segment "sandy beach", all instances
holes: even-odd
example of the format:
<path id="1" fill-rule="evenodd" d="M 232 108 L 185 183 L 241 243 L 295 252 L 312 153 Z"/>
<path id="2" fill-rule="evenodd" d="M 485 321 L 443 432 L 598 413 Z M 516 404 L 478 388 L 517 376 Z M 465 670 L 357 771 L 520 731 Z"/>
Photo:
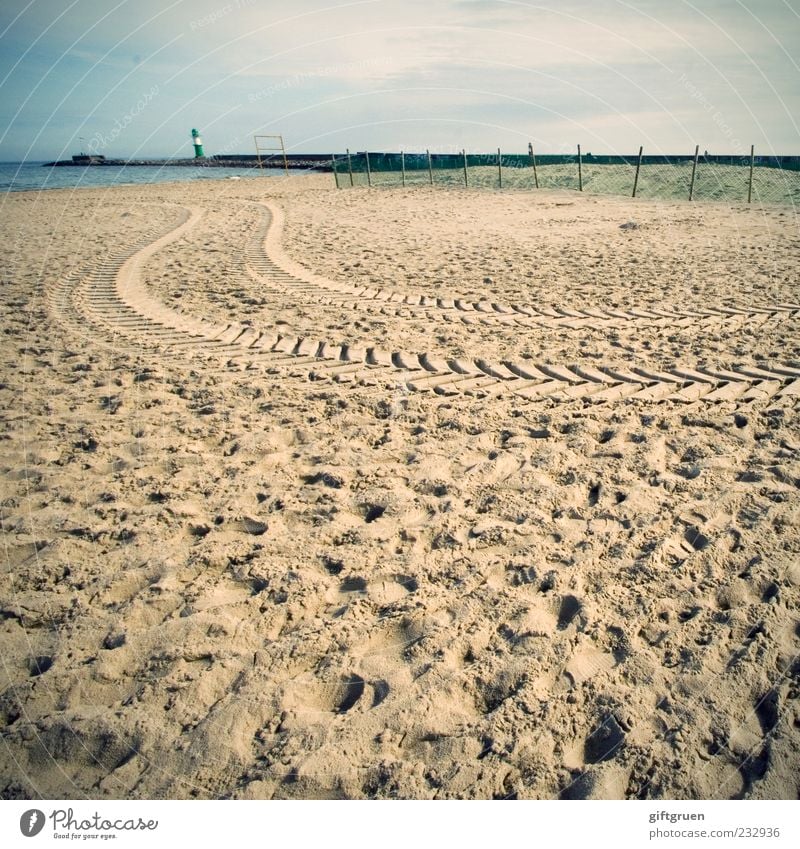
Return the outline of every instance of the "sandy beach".
<path id="1" fill-rule="evenodd" d="M 0 571 L 0 792 L 4 798 L 165 798 L 796 799 L 800 790 L 800 534 L 798 219 L 792 207 L 623 199 L 570 192 L 410 187 L 335 190 L 331 175 L 8 194 L 2 198 L 1 501 L 3 556 Z"/>

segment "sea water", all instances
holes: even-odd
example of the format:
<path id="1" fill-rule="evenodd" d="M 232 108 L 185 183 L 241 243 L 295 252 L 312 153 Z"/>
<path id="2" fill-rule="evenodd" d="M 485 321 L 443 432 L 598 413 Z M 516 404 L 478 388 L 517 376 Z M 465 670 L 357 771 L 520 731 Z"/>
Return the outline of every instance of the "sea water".
<path id="1" fill-rule="evenodd" d="M 283 169 L 269 169 L 190 166 L 46 166 L 41 162 L 22 162 L 0 163 L 0 192 L 58 189 L 96 188 L 127 184 L 149 184 L 169 182 L 188 182 L 225 179 L 233 177 L 244 179 L 261 179 L 268 177 L 284 176 Z M 303 172 L 294 171 L 289 174 Z"/>

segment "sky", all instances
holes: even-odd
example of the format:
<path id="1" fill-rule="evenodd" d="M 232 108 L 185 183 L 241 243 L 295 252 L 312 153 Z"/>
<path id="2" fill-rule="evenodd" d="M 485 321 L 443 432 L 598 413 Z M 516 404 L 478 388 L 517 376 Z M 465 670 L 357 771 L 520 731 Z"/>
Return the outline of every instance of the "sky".
<path id="1" fill-rule="evenodd" d="M 692 153 L 696 144 L 710 153 L 780 153 L 800 153 L 800 0 L 573 0 L 542 2 L 519 0 L 2 0 L 0 7 L 0 161 L 59 159 L 83 150 L 113 158 L 192 156 L 191 128 L 201 131 L 206 154 L 254 153 L 254 134 L 282 134 L 289 152 L 339 153 L 345 150 L 457 152 L 526 152 L 529 141 L 539 153 L 573 152 L 579 142 L 584 152 L 631 154 L 642 144 L 646 153 Z"/>

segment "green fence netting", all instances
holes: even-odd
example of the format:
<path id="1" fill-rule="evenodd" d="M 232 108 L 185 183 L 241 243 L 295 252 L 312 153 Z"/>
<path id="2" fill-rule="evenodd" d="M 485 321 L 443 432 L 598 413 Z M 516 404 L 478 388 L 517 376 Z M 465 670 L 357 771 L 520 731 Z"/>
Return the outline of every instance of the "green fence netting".
<path id="1" fill-rule="evenodd" d="M 752 164 L 749 156 L 698 156 L 696 163 L 693 156 L 643 156 L 637 172 L 638 156 L 601 156 L 569 154 L 538 155 L 534 159 L 530 154 L 394 153 L 364 151 L 336 156 L 333 161 L 334 176 L 340 188 L 360 186 L 403 186 L 430 185 L 490 188 L 579 190 L 587 193 L 632 196 L 635 188 L 637 197 L 656 199 L 686 199 L 714 201 L 792 204 L 800 202 L 800 157 L 755 157 Z"/>

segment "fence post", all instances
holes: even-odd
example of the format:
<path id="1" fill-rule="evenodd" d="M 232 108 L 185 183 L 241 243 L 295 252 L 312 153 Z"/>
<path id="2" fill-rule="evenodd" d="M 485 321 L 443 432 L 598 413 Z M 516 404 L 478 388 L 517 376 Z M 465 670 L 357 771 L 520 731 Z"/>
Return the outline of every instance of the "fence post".
<path id="1" fill-rule="evenodd" d="M 582 184 L 582 165 L 581 148 L 579 143 L 577 147 L 578 153 L 578 169 L 579 187 L 579 191 L 583 191 Z"/>
<path id="2" fill-rule="evenodd" d="M 372 186 L 371 179 L 371 172 L 370 168 L 369 155 L 368 151 L 365 151 L 366 171 L 367 172 L 368 186 Z"/>
<path id="3" fill-rule="evenodd" d="M 335 156 L 333 153 L 331 156 L 331 165 L 333 173 L 334 173 L 336 188 L 340 188 L 337 169 L 336 168 Z"/>
<path id="4" fill-rule="evenodd" d="M 754 145 L 751 145 L 750 162 L 749 176 L 748 199 L 748 204 L 751 204 L 753 183 L 754 163 Z"/>
<path id="5" fill-rule="evenodd" d="M 535 184 L 535 188 L 539 188 L 538 176 L 537 174 L 536 161 L 533 149 L 532 143 L 529 143 L 528 148 L 529 152 L 529 156 L 532 162 L 534 177 Z"/>
<path id="6" fill-rule="evenodd" d="M 642 160 L 643 146 L 640 146 L 637 161 L 632 196 L 634 199 L 636 196 L 637 188 L 641 164 Z"/>
<path id="7" fill-rule="evenodd" d="M 404 188 L 406 184 L 405 169 L 404 156 L 404 152 L 401 150 L 401 173 L 402 185 Z"/>
<path id="8" fill-rule="evenodd" d="M 463 166 L 465 183 L 465 187 L 469 186 L 468 185 L 467 158 L 465 149 L 462 149 L 463 161 Z"/>
<path id="9" fill-rule="evenodd" d="M 350 184 L 351 188 L 354 186 L 354 182 L 352 166 L 351 155 L 348 147 L 346 151 Z"/>
<path id="10" fill-rule="evenodd" d="M 699 149 L 699 145 L 697 145 L 694 156 L 691 179 L 689 195 L 689 201 L 693 201 L 693 195 L 695 180 L 696 173 L 698 161 Z"/>
<path id="11" fill-rule="evenodd" d="M 498 166 L 499 188 L 502 188 L 502 165 L 501 152 L 499 147 L 498 150 L 498 158 L 497 162 Z"/>
<path id="12" fill-rule="evenodd" d="M 429 173 L 429 180 L 431 187 L 433 184 L 433 178 L 432 163 L 430 151 L 426 149 L 427 160 Z"/>

